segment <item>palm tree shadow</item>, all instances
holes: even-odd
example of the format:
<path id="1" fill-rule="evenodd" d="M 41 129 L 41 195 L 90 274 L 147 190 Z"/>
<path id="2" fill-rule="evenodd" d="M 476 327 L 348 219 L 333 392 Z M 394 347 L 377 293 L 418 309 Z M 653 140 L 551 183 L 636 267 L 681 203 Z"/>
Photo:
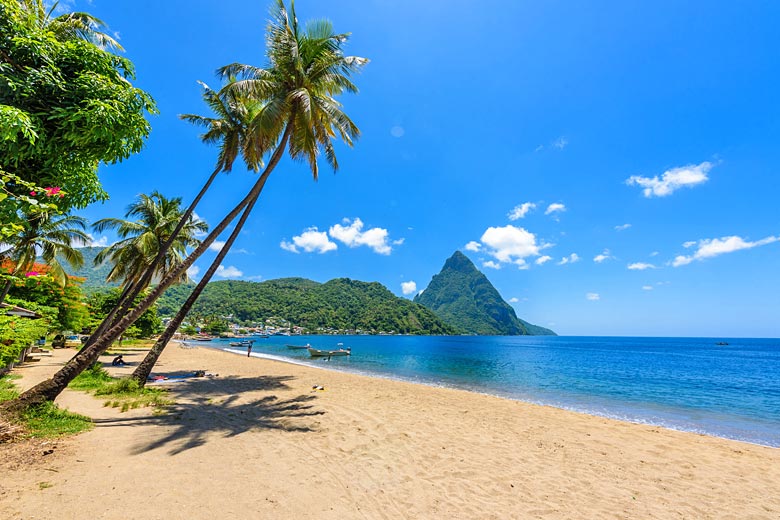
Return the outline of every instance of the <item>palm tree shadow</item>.
<path id="1" fill-rule="evenodd" d="M 166 408 L 165 413 L 158 415 L 152 413 L 142 416 L 94 421 L 98 427 L 153 425 L 163 427 L 158 430 L 165 433 L 150 442 L 138 445 L 130 450 L 134 455 L 156 449 L 167 447 L 171 456 L 208 443 L 209 436 L 218 433 L 225 437 L 232 437 L 249 431 L 268 430 L 278 430 L 290 432 L 309 432 L 316 431 L 317 422 L 311 419 L 325 413 L 315 409 L 312 403 L 316 396 L 304 394 L 288 398 L 281 398 L 275 395 L 266 395 L 259 397 L 244 395 L 253 392 L 269 392 L 277 390 L 290 390 L 285 382 L 294 378 L 290 376 L 260 376 L 245 378 L 234 377 L 206 378 L 197 378 L 178 383 L 170 390 L 175 403 Z"/>

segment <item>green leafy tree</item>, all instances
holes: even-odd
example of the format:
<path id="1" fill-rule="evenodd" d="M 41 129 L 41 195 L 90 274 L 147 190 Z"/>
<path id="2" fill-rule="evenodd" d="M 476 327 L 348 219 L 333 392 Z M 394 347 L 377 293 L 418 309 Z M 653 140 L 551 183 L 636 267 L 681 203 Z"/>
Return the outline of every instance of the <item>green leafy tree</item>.
<path id="1" fill-rule="evenodd" d="M 51 6 L 47 7 L 42 0 L 19 0 L 21 7 L 29 14 L 32 21 L 41 29 L 50 31 L 61 41 L 80 39 L 90 42 L 101 48 L 112 48 L 118 50 L 124 50 L 121 45 L 100 29 L 106 28 L 106 24 L 101 20 L 85 12 L 73 12 L 62 14 L 58 16 L 53 16 L 59 5 L 60 1 L 55 1 Z"/>
<path id="2" fill-rule="evenodd" d="M 94 327 L 102 321 L 116 306 L 121 296 L 121 290 L 118 288 L 92 294 L 87 300 L 88 307 L 90 314 L 90 326 Z M 135 337 L 148 338 L 158 333 L 162 330 L 162 321 L 158 315 L 157 306 L 151 306 L 148 310 L 143 313 L 135 322 L 133 326 L 137 331 Z M 136 297 L 139 301 L 143 298 L 143 294 Z"/>
<path id="3" fill-rule="evenodd" d="M 81 207 L 107 197 L 97 177 L 98 164 L 120 161 L 141 150 L 150 129 L 146 114 L 156 112 L 155 104 L 148 94 L 132 86 L 133 67 L 130 61 L 100 48 L 94 42 L 111 43 L 99 35 L 97 19 L 88 19 L 82 12 L 51 18 L 51 11 L 46 12 L 39 1 L 0 0 L 0 169 L 36 186 L 60 188 L 69 194 L 58 203 L 62 208 Z"/>
<path id="4" fill-rule="evenodd" d="M 83 294 L 78 283 L 71 279 L 68 284 L 62 286 L 50 275 L 46 273 L 40 273 L 17 280 L 10 291 L 10 295 L 15 299 L 19 299 L 24 301 L 23 307 L 29 302 L 36 306 L 41 306 L 56 309 L 56 315 L 50 316 L 51 329 L 60 331 L 65 330 L 79 331 L 89 323 L 89 316 Z M 27 307 L 31 310 L 38 310 L 37 308 Z"/>

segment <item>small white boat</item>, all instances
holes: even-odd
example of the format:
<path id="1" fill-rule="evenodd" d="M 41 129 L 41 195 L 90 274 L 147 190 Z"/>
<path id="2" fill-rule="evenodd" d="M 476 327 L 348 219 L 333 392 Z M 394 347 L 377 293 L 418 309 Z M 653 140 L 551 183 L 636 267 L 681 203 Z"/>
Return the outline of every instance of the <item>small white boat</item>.
<path id="1" fill-rule="evenodd" d="M 351 355 L 351 349 L 349 348 L 346 349 L 342 348 L 335 350 L 324 350 L 316 349 L 311 347 L 307 347 L 309 353 L 311 357 L 324 357 L 343 356 L 347 356 Z"/>
<path id="2" fill-rule="evenodd" d="M 296 350 L 302 350 L 307 349 L 311 347 L 308 343 L 305 345 L 296 345 L 288 344 L 285 346 L 289 349 Z"/>
<path id="3" fill-rule="evenodd" d="M 230 347 L 231 346 L 238 347 L 251 347 L 254 342 L 253 340 L 242 340 L 244 341 L 234 342 L 229 342 Z"/>

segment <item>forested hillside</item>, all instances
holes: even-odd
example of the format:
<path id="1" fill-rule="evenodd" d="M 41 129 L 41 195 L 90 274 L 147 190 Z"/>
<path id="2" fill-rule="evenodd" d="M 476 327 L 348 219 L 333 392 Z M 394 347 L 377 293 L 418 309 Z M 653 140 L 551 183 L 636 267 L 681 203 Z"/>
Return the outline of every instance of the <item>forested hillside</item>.
<path id="1" fill-rule="evenodd" d="M 232 316 L 233 321 L 243 324 L 261 323 L 269 317 L 281 318 L 314 332 L 320 329 L 359 329 L 369 332 L 390 332 L 416 334 L 458 334 L 456 329 L 444 323 L 432 312 L 423 306 L 396 296 L 378 282 L 364 282 L 343 278 L 321 283 L 301 278 L 285 278 L 258 283 L 242 281 L 221 281 L 209 283 L 193 308 L 193 312 L 203 315 Z M 161 316 L 174 315 L 193 288 L 192 284 L 171 287 L 157 303 Z"/>

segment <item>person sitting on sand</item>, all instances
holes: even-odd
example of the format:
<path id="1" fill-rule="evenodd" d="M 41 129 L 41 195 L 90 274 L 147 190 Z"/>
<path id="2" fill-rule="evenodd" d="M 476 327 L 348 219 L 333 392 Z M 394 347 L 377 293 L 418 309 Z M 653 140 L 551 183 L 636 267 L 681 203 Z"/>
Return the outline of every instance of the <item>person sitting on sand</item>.
<path id="1" fill-rule="evenodd" d="M 112 366 L 122 366 L 126 364 L 126 363 L 123 359 L 123 354 L 120 354 L 114 358 L 112 362 Z"/>

